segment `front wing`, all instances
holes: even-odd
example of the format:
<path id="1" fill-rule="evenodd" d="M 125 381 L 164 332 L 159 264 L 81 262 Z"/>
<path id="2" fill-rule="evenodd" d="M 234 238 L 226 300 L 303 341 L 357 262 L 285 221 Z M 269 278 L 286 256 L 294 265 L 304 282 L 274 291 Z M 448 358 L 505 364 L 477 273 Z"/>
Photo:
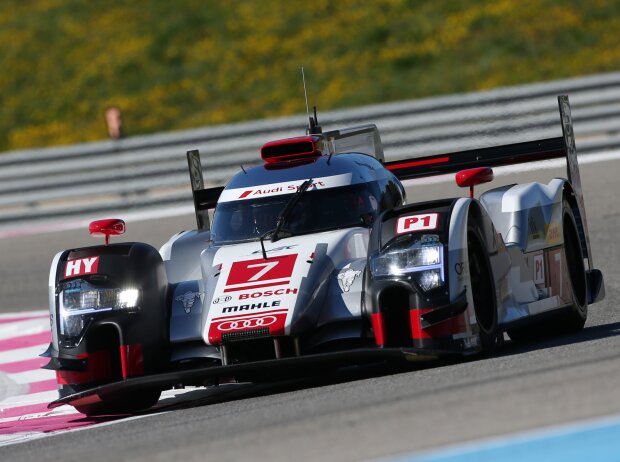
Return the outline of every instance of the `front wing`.
<path id="1" fill-rule="evenodd" d="M 66 404 L 76 406 L 91 404 L 106 400 L 112 400 L 129 392 L 154 388 L 163 390 L 171 388 L 178 384 L 202 386 L 211 379 L 236 377 L 246 379 L 271 377 L 272 382 L 274 376 L 281 378 L 306 377 L 320 374 L 328 366 L 334 368 L 375 363 L 389 360 L 426 361 L 457 356 L 454 351 L 407 348 L 363 348 L 359 349 L 309 355 L 298 357 L 259 361 L 232 365 L 207 367 L 148 375 L 124 380 L 103 385 L 66 396 L 50 403 L 47 408 L 52 409 Z"/>

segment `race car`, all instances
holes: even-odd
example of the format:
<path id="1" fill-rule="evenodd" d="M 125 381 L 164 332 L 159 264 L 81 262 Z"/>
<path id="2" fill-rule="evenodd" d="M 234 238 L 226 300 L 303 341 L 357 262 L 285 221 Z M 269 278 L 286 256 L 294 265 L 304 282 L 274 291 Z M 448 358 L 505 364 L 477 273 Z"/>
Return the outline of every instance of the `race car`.
<path id="1" fill-rule="evenodd" d="M 396 360 L 425 360 L 446 355 L 467 355 L 492 352 L 507 334 L 515 341 L 543 334 L 579 331 L 586 321 L 588 306 L 604 297 L 603 273 L 594 268 L 567 96 L 558 97 L 563 136 L 481 149 L 386 162 L 378 130 L 374 125 L 323 132 L 314 115 L 305 136 L 269 142 L 261 147 L 262 165 L 240 170 L 225 187 L 204 188 L 199 152 L 187 153 L 198 228 L 174 235 L 159 251 L 145 243 L 109 243 L 110 237 L 124 233 L 125 223 L 118 218 L 91 222 L 90 233 L 105 237 L 105 244 L 62 251 L 53 258 L 48 285 L 52 333 L 48 368 L 56 370 L 59 396 L 49 407 L 69 404 L 87 415 L 133 412 L 155 405 L 162 390 L 175 387 L 216 385 L 222 380 L 258 382 L 325 373 L 341 367 Z M 493 167 L 565 157 L 568 179 L 500 186 L 475 197 L 475 186 L 493 180 Z M 450 173 L 455 174 L 458 185 L 468 189 L 464 196 L 407 204 L 403 180 Z"/>

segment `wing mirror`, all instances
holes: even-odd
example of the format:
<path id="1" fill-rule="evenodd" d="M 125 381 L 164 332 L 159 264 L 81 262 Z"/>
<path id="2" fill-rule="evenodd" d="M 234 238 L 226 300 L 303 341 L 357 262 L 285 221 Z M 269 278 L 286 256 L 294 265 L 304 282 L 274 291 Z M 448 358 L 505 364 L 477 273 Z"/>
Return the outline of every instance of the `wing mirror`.
<path id="1" fill-rule="evenodd" d="M 492 181 L 494 178 L 493 170 L 489 167 L 480 167 L 476 168 L 468 169 L 460 171 L 456 174 L 456 182 L 459 187 L 470 187 L 470 198 L 473 198 L 474 194 L 474 186 L 480 184 Z"/>
<path id="2" fill-rule="evenodd" d="M 105 236 L 105 245 L 109 245 L 109 240 L 110 236 L 115 235 L 113 236 L 125 234 L 126 229 L 125 222 L 120 219 L 103 219 L 94 221 L 89 224 L 89 233 L 93 236 Z"/>

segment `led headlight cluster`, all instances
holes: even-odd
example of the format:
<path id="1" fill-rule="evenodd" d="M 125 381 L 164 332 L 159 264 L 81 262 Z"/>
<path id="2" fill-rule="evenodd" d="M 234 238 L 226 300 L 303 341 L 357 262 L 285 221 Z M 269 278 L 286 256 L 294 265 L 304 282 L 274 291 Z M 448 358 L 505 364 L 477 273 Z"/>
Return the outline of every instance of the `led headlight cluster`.
<path id="1" fill-rule="evenodd" d="M 126 309 L 136 308 L 139 295 L 138 289 L 131 288 L 127 289 L 111 288 L 92 288 L 88 290 L 79 290 L 65 291 L 61 292 L 63 308 L 68 311 L 79 311 L 80 313 L 103 310 Z"/>
<path id="2" fill-rule="evenodd" d="M 423 237 L 407 247 L 402 247 L 379 254 L 370 260 L 370 268 L 374 277 L 389 276 L 397 276 L 411 273 L 415 281 L 423 290 L 427 291 L 443 285 L 443 246 L 439 241 L 437 236 L 432 235 Z"/>
<path id="3" fill-rule="evenodd" d="M 140 292 L 137 288 L 120 288 L 98 287 L 84 281 L 75 281 L 64 286 L 59 294 L 59 300 L 60 330 L 62 335 L 75 336 L 80 335 L 85 325 L 86 319 L 83 315 L 118 310 L 127 310 L 132 311 L 138 308 Z"/>

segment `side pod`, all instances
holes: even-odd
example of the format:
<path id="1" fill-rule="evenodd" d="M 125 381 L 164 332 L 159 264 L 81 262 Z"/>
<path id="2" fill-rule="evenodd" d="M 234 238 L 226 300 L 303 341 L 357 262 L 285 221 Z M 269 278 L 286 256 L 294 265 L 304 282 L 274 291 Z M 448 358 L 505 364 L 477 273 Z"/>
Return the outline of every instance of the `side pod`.
<path id="1" fill-rule="evenodd" d="M 449 242 L 453 209 L 457 204 L 470 199 L 447 199 L 404 206 L 386 212 L 376 221 L 371 233 L 367 268 L 365 306 L 371 321 L 377 345 L 387 347 L 409 347 L 456 352 L 464 352 L 477 347 L 472 341 L 475 337 L 469 326 L 468 313 L 471 305 L 470 296 L 464 289 L 464 284 L 452 278 L 453 267 L 460 265 L 460 278 L 464 279 L 466 261 L 459 260 L 462 250 L 453 253 Z"/>
<path id="2" fill-rule="evenodd" d="M 168 286 L 163 262 L 157 250 L 149 245 L 141 243 L 123 243 L 106 246 L 96 246 L 65 251 L 55 257 L 50 276 L 50 303 L 53 337 L 48 368 L 56 370 L 60 397 L 103 384 L 161 371 L 168 358 L 168 316 L 166 304 Z"/>

